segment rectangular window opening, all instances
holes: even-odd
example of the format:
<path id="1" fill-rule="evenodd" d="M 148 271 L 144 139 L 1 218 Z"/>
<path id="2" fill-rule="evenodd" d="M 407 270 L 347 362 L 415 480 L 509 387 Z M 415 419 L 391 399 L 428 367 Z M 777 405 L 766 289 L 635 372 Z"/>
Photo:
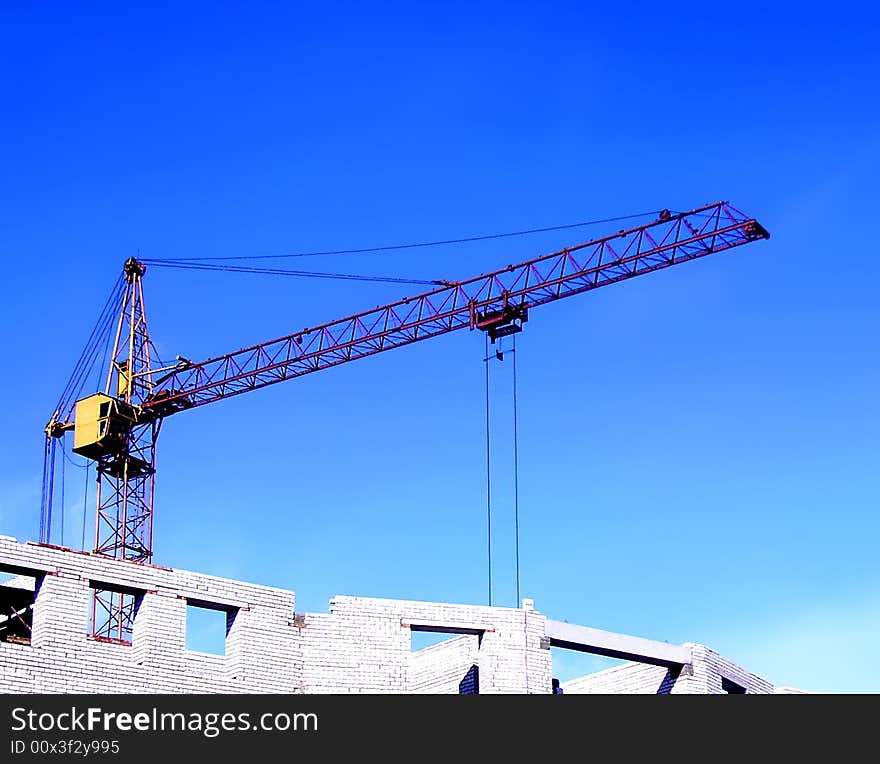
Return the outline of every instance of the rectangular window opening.
<path id="1" fill-rule="evenodd" d="M 410 691 L 435 694 L 479 694 L 480 681 L 478 659 L 482 631 L 477 629 L 411 624 L 410 629 Z"/>
<path id="2" fill-rule="evenodd" d="M 188 651 L 222 656 L 226 655 L 226 640 L 229 629 L 235 617 L 235 610 L 231 611 L 226 607 L 211 607 L 209 603 L 188 601 L 186 611 L 186 637 L 185 646 Z"/>
<path id="3" fill-rule="evenodd" d="M 729 694 L 747 694 L 746 688 L 724 677 L 721 680 L 722 690 Z"/>
<path id="4" fill-rule="evenodd" d="M 586 677 L 613 668 L 625 665 L 626 661 L 597 654 L 561 647 L 551 646 L 552 671 L 551 694 L 564 694 L 564 684 L 570 681 L 577 680 L 586 681 Z"/>
<path id="5" fill-rule="evenodd" d="M 131 646 L 134 621 L 143 596 L 145 592 L 122 585 L 109 584 L 104 582 L 90 581 L 92 593 L 90 603 L 88 633 L 90 638 L 99 641 Z"/>
<path id="6" fill-rule="evenodd" d="M 449 642 L 453 640 L 458 639 L 461 635 L 437 632 L 417 631 L 412 631 L 410 644 L 411 646 L 411 652 L 417 652 L 423 649 L 437 645 L 444 642 Z"/>
<path id="7" fill-rule="evenodd" d="M 17 644 L 27 645 L 31 644 L 33 621 L 33 612 L 38 584 L 37 576 L 19 574 L 0 568 L 0 641 Z"/>

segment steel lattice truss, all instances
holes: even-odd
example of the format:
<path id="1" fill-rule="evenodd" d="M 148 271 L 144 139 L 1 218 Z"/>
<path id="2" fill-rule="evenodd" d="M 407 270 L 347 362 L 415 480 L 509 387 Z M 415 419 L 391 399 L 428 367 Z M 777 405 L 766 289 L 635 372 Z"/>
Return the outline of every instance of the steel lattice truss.
<path id="1" fill-rule="evenodd" d="M 134 618 L 137 605 L 137 599 L 134 594 L 106 590 L 92 589 L 92 608 L 90 622 L 90 632 L 91 636 L 101 640 L 121 641 L 130 643 L 132 639 Z"/>
<path id="2" fill-rule="evenodd" d="M 152 559 L 152 524 L 156 442 L 161 424 L 160 419 L 142 423 L 132 422 L 120 446 L 97 458 L 95 552 L 115 558 L 149 563 Z M 128 260 L 125 269 L 127 285 L 116 333 L 112 360 L 105 391 L 109 394 L 115 389 L 126 409 L 133 412 L 152 392 L 150 345 L 141 278 L 145 269 L 134 260 Z M 91 634 L 98 638 L 130 641 L 136 601 L 132 595 L 95 588 L 92 593 Z"/>
<path id="3" fill-rule="evenodd" d="M 723 201 L 678 214 L 665 213 L 652 223 L 564 249 L 527 262 L 446 286 L 381 307 L 176 370 L 158 383 L 143 405 L 144 413 L 160 417 L 182 409 L 197 406 L 463 328 L 490 328 L 495 320 L 522 321 L 530 308 L 770 236 L 760 224 Z"/>
<path id="4" fill-rule="evenodd" d="M 117 558 L 150 563 L 152 556 L 152 510 L 155 467 L 155 447 L 161 420 L 133 427 L 127 440 L 126 449 L 122 456 L 98 460 L 97 522 L 95 552 Z"/>
<path id="5" fill-rule="evenodd" d="M 152 556 L 152 510 L 155 445 L 161 420 L 144 423 L 133 423 L 121 448 L 107 453 L 97 460 L 97 515 L 95 533 L 95 551 L 113 557 L 149 563 Z M 134 409 L 148 399 L 152 391 L 150 344 L 143 298 L 142 276 L 145 269 L 134 260 L 126 263 L 127 286 L 116 334 L 111 367 L 107 377 L 106 391 L 109 395 L 114 388 L 114 373 L 124 380 L 118 397 Z"/>

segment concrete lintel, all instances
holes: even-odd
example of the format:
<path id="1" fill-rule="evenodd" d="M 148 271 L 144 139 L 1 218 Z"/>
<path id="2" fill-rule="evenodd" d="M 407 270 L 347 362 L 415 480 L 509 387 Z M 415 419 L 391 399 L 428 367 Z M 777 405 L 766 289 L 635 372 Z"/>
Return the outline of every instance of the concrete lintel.
<path id="1" fill-rule="evenodd" d="M 95 589 L 112 591 L 137 596 L 141 596 L 146 593 L 153 591 L 151 587 L 128 580 L 105 576 L 94 577 L 86 576 L 90 587 Z"/>
<path id="2" fill-rule="evenodd" d="M 0 571 L 20 575 L 34 577 L 38 577 L 49 573 L 53 574 L 57 572 L 57 566 L 53 566 L 29 561 L 23 563 L 20 561 L 13 561 L 4 557 L 0 557 Z"/>
<path id="3" fill-rule="evenodd" d="M 544 629 L 552 647 L 559 647 L 637 662 L 667 667 L 679 667 L 690 664 L 692 660 L 690 648 L 592 628 L 583 626 L 548 620 Z"/>
<path id="4" fill-rule="evenodd" d="M 486 624 L 479 624 L 463 622 L 441 621 L 436 621 L 421 619 L 416 621 L 403 618 L 401 621 L 401 626 L 406 627 L 415 632 L 443 633 L 454 634 L 463 634 L 480 635 L 487 632 L 494 632 L 494 627 Z"/>
<path id="5" fill-rule="evenodd" d="M 236 600 L 214 595 L 204 591 L 194 592 L 181 591 L 177 593 L 177 598 L 186 600 L 188 605 L 208 609 L 227 612 L 238 611 L 236 610 L 250 611 L 250 604 L 244 601 Z"/>

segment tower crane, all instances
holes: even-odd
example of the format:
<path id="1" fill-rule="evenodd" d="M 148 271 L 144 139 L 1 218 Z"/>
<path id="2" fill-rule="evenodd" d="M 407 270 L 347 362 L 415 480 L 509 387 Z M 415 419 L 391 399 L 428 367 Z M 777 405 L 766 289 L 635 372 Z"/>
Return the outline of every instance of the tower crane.
<path id="1" fill-rule="evenodd" d="M 460 329 L 481 330 L 493 341 L 521 331 L 535 307 L 768 237 L 769 233 L 760 223 L 723 201 L 676 214 L 664 209 L 654 221 L 468 279 L 441 283 L 429 291 L 197 363 L 179 356 L 174 364 L 154 368 L 155 353 L 149 338 L 143 293 L 144 263 L 132 257 L 125 262 L 111 359 L 104 390 L 79 399 L 70 410 L 56 410 L 45 429 L 48 444 L 73 431 L 73 452 L 95 462 L 97 477 L 94 553 L 149 564 L 154 556 L 152 530 L 157 441 L 162 422 L 173 414 Z M 91 631 L 96 638 L 129 640 L 134 608 L 132 594 L 94 590 Z"/>

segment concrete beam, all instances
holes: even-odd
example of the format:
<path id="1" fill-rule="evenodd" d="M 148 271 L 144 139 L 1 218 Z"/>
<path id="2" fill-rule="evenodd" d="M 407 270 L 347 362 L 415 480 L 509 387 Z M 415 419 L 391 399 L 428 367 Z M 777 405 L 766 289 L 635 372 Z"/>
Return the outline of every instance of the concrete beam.
<path id="1" fill-rule="evenodd" d="M 401 626 L 410 628 L 411 631 L 416 632 L 480 635 L 487 632 L 495 632 L 494 626 L 488 624 L 471 623 L 448 621 L 435 621 L 420 619 L 415 621 L 405 618 L 401 620 Z"/>
<path id="2" fill-rule="evenodd" d="M 88 579 L 90 587 L 100 590 L 106 590 L 128 594 L 138 597 L 148 592 L 154 590 L 144 585 L 139 585 L 128 580 L 115 578 L 102 575 L 98 577 Z"/>
<path id="3" fill-rule="evenodd" d="M 57 567 L 29 561 L 23 564 L 19 561 L 15 560 L 11 560 L 5 557 L 0 557 L 0 572 L 33 577 L 39 577 L 48 573 L 57 573 Z"/>
<path id="4" fill-rule="evenodd" d="M 188 605 L 197 607 L 225 612 L 244 611 L 249 611 L 251 608 L 248 602 L 233 599 L 203 592 L 194 592 L 183 590 L 176 595 L 180 599 L 185 599 Z"/>
<path id="5" fill-rule="evenodd" d="M 559 647 L 631 661 L 672 668 L 690 664 L 692 660 L 690 648 L 682 646 L 561 622 L 547 620 L 545 631 L 552 647 Z"/>

